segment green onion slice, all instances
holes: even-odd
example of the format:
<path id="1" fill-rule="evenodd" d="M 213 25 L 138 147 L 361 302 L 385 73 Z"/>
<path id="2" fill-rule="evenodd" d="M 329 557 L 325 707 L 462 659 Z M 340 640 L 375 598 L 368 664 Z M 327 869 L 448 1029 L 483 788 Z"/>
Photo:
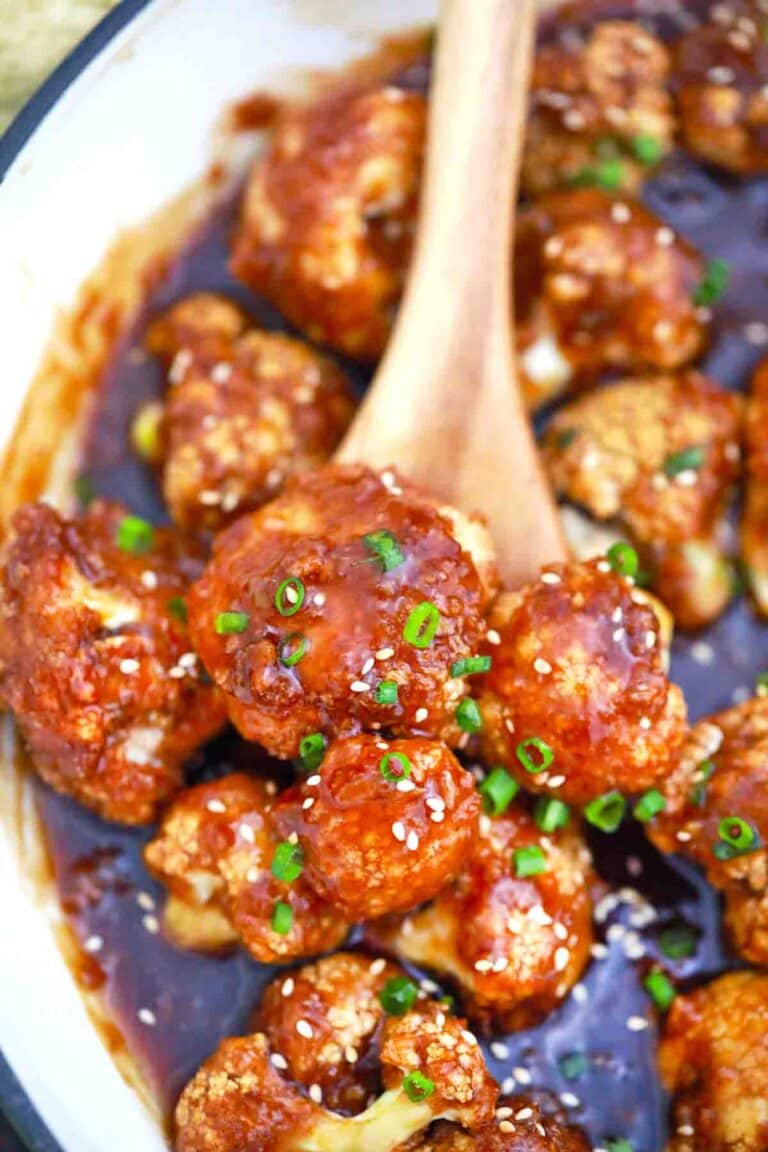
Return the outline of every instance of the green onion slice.
<path id="1" fill-rule="evenodd" d="M 85 507 L 92 503 L 96 496 L 96 491 L 95 486 L 91 478 L 86 474 L 81 474 L 75 478 L 73 486 L 75 495 L 80 504 Z"/>
<path id="2" fill-rule="evenodd" d="M 547 869 L 546 857 L 542 848 L 536 844 L 516 848 L 513 853 L 513 858 L 516 877 L 521 878 L 533 877 L 545 873 Z"/>
<path id="3" fill-rule="evenodd" d="M 389 980 L 380 991 L 378 995 L 379 1000 L 385 1012 L 391 1016 L 401 1016 L 410 1010 L 418 997 L 419 989 L 415 982 L 406 976 L 396 976 Z"/>
<path id="4" fill-rule="evenodd" d="M 412 767 L 409 759 L 404 753 L 398 752 L 388 752 L 382 758 L 379 765 L 379 770 L 384 779 L 391 783 L 396 783 L 403 779 L 407 779 L 410 775 Z"/>
<path id="5" fill-rule="evenodd" d="M 712 760 L 708 760 L 701 763 L 696 770 L 696 775 L 695 782 L 691 790 L 689 798 L 691 803 L 699 807 L 703 807 L 706 801 L 707 783 L 715 772 L 716 766 Z"/>
<path id="6" fill-rule="evenodd" d="M 308 640 L 302 633 L 294 632 L 283 638 L 278 647 L 278 660 L 283 667 L 291 668 L 297 665 L 304 657 L 308 649 Z"/>
<path id="7" fill-rule="evenodd" d="M 132 515 L 128 515 L 121 520 L 117 527 L 116 540 L 118 547 L 122 550 L 135 555 L 141 555 L 150 551 L 154 545 L 155 537 L 155 531 L 152 525 L 142 518 Z"/>
<path id="8" fill-rule="evenodd" d="M 589 1058 L 585 1053 L 574 1051 L 563 1056 L 558 1062 L 559 1069 L 564 1078 L 570 1081 L 576 1080 L 589 1070 L 590 1064 Z"/>
<path id="9" fill-rule="evenodd" d="M 218 635 L 239 634 L 245 632 L 248 626 L 250 618 L 247 613 L 236 611 L 228 611 L 217 614 L 215 621 L 215 630 Z"/>
<path id="10" fill-rule="evenodd" d="M 762 696 L 768 695 L 768 671 L 763 671 L 756 677 L 756 691 L 757 695 Z"/>
<path id="11" fill-rule="evenodd" d="M 750 854 L 760 846 L 760 839 L 755 829 L 745 820 L 737 816 L 730 816 L 720 820 L 718 827 L 719 842 L 713 848 L 715 857 L 719 860 L 726 861 L 738 856 Z"/>
<path id="12" fill-rule="evenodd" d="M 181 623 L 186 624 L 188 619 L 188 613 L 186 603 L 183 597 L 177 596 L 168 600 L 167 607 L 169 614 L 174 618 Z"/>
<path id="13" fill-rule="evenodd" d="M 420 1102 L 425 1100 L 431 1096 L 435 1090 L 435 1083 L 418 1070 L 410 1073 L 403 1079 L 402 1086 L 405 1093 L 412 1102 Z"/>
<path id="14" fill-rule="evenodd" d="M 389 705 L 393 705 L 398 703 L 398 682 L 390 680 L 380 680 L 376 686 L 375 691 L 375 699 L 378 704 Z"/>
<path id="15" fill-rule="evenodd" d="M 440 613 L 436 605 L 430 601 L 424 601 L 411 611 L 403 631 L 403 638 L 416 649 L 425 649 L 431 645 L 436 635 L 440 622 Z"/>
<path id="16" fill-rule="evenodd" d="M 649 134 L 638 134 L 632 141 L 632 150 L 637 160 L 642 164 L 649 167 L 653 166 L 659 163 L 663 157 L 664 151 L 662 144 L 653 136 Z"/>
<path id="17" fill-rule="evenodd" d="M 656 789 L 650 789 L 639 799 L 635 805 L 633 814 L 637 820 L 644 823 L 648 823 L 666 808 L 666 801 L 661 792 Z"/>
<path id="18" fill-rule="evenodd" d="M 363 536 L 363 544 L 381 566 L 383 572 L 389 572 L 401 566 L 405 561 L 405 556 L 401 549 L 395 536 L 388 530 L 379 530 Z"/>
<path id="19" fill-rule="evenodd" d="M 316 732 L 307 735 L 300 740 L 299 752 L 302 768 L 307 772 L 314 772 L 321 764 L 324 758 L 327 746 L 327 740 L 322 733 Z"/>
<path id="20" fill-rule="evenodd" d="M 682 959 L 694 956 L 697 949 L 697 933 L 686 924 L 672 924 L 662 930 L 659 936 L 659 946 L 662 953 L 670 959 Z"/>
<path id="21" fill-rule="evenodd" d="M 535 807 L 535 818 L 538 826 L 544 833 L 552 833 L 567 826 L 570 818 L 570 810 L 567 804 L 554 797 L 540 797 L 537 801 Z"/>
<path id="22" fill-rule="evenodd" d="M 275 605 L 280 615 L 284 617 L 294 616 L 301 608 L 304 602 L 305 594 L 305 587 L 303 582 L 298 576 L 289 576 L 282 580 L 275 595 Z"/>
<path id="23" fill-rule="evenodd" d="M 272 930 L 276 933 L 282 935 L 286 935 L 290 933 L 293 925 L 293 908 L 287 903 L 279 900 L 274 906 L 271 923 Z"/>
<path id="24" fill-rule="evenodd" d="M 636 578 L 639 568 L 639 562 L 636 550 L 630 545 L 622 541 L 617 541 L 607 550 L 606 559 L 615 573 L 630 578 Z"/>
<path id="25" fill-rule="evenodd" d="M 271 866 L 271 873 L 278 879 L 286 883 L 291 883 L 298 879 L 302 873 L 304 865 L 304 857 L 303 850 L 300 845 L 285 841 L 278 844 L 274 853 Z"/>
<path id="26" fill-rule="evenodd" d="M 668 478 L 673 478 L 684 472 L 693 471 L 700 469 L 705 459 L 705 449 L 700 446 L 694 446 L 666 456 L 661 469 Z"/>
<path id="27" fill-rule="evenodd" d="M 728 264 L 721 259 L 711 259 L 707 264 L 702 279 L 692 293 L 693 304 L 706 307 L 717 303 L 726 291 L 730 278 L 730 270 Z"/>
<path id="28" fill-rule="evenodd" d="M 483 798 L 485 808 L 488 813 L 495 816 L 501 815 L 507 808 L 519 791 L 519 783 L 501 766 L 495 766 L 485 778 L 479 786 L 479 791 Z"/>
<path id="29" fill-rule="evenodd" d="M 541 738 L 534 736 L 520 742 L 516 748 L 516 756 L 527 773 L 535 775 L 547 770 L 554 761 L 554 753 L 551 747 Z M 532 750 L 536 752 L 536 758 L 531 754 Z"/>
<path id="30" fill-rule="evenodd" d="M 658 1008 L 662 1011 L 669 1010 L 676 997 L 676 989 L 665 973 L 655 968 L 644 980 L 644 986 Z"/>
<path id="31" fill-rule="evenodd" d="M 455 662 L 451 667 L 450 674 L 452 678 L 457 678 L 465 676 L 489 672 L 492 665 L 492 657 L 488 655 L 477 656 L 465 657 Z"/>
<path id="32" fill-rule="evenodd" d="M 606 833 L 613 833 L 619 828 L 625 815 L 626 807 L 626 800 L 620 792 L 614 790 L 596 798 L 587 805 L 584 811 L 585 817 L 590 824 Z"/>
<path id="33" fill-rule="evenodd" d="M 454 715 L 460 728 L 465 732 L 471 734 L 475 734 L 481 730 L 483 726 L 483 721 L 480 709 L 476 701 L 470 698 L 465 698 L 459 704 Z"/>

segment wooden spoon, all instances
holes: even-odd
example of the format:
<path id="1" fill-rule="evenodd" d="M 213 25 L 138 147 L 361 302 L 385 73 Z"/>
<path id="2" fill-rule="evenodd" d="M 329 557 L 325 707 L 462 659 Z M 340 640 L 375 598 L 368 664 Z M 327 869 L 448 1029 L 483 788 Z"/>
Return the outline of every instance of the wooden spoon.
<path id="1" fill-rule="evenodd" d="M 502 577 L 511 588 L 535 576 L 541 564 L 566 557 L 557 511 L 544 476 L 516 380 L 512 348 L 511 244 L 519 162 L 526 117 L 536 0 L 443 0 L 430 105 L 428 147 L 417 244 L 405 295 L 390 343 L 375 380 L 338 454 L 342 462 L 364 462 L 378 468 L 393 465 L 442 500 L 485 516 L 497 547 Z"/>

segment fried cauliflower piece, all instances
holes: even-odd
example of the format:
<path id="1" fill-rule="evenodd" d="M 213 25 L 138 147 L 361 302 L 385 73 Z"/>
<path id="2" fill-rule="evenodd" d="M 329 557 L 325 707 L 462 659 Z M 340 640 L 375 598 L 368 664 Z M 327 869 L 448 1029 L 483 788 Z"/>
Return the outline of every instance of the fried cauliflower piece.
<path id="1" fill-rule="evenodd" d="M 365 734 L 334 741 L 317 772 L 281 795 L 273 814 L 283 837 L 297 837 L 304 856 L 306 881 L 324 898 L 351 920 L 371 919 L 410 908 L 430 898 L 457 875 L 469 853 L 481 806 L 473 778 L 443 743 L 417 738 L 387 741 Z"/>
<path id="2" fill-rule="evenodd" d="M 351 1118 L 342 1117 L 307 1099 L 274 1068 L 266 1035 L 260 1033 L 224 1042 L 185 1089 L 176 1110 L 176 1152 L 372 1152 L 392 1152 L 438 1119 L 446 1119 L 473 1130 L 491 1122 L 498 1089 L 486 1069 L 481 1049 L 462 1021 L 445 1015 L 436 1005 L 426 1004 L 400 1018 L 389 1017 L 384 1025 L 380 1059 L 386 1090 L 367 1110 Z"/>
<path id="3" fill-rule="evenodd" d="M 552 484 L 559 495 L 581 506 L 600 521 L 617 520 L 631 535 L 653 577 L 653 585 L 683 628 L 703 627 L 719 615 L 731 597 L 732 580 L 723 545 L 726 512 L 739 474 L 742 398 L 724 391 L 697 372 L 679 374 L 625 380 L 575 399 L 559 411 L 549 425 L 543 444 L 543 456 Z"/>
<path id="4" fill-rule="evenodd" d="M 163 817 L 159 830 L 145 848 L 145 863 L 154 876 L 169 889 L 170 897 L 164 921 L 169 935 L 183 947 L 209 950 L 241 941 L 255 958 L 264 964 L 317 954 L 341 944 L 350 925 L 309 887 L 301 874 L 286 880 L 274 873 L 276 853 L 281 840 L 272 818 L 270 790 L 261 780 L 238 774 L 195 786 L 181 793 Z"/>
<path id="5" fill-rule="evenodd" d="M 524 807 L 516 806 L 497 818 L 483 820 L 471 855 L 459 877 L 439 894 L 433 903 L 400 921 L 395 927 L 373 927 L 374 936 L 399 957 L 452 978 L 458 985 L 464 1010 L 479 1026 L 505 1031 L 529 1027 L 553 1010 L 578 980 L 587 964 L 592 941 L 591 858 L 586 844 L 576 832 L 567 830 L 544 835 Z"/>
<path id="6" fill-rule="evenodd" d="M 245 194 L 231 262 L 234 274 L 273 303 L 295 325 L 315 341 L 361 359 L 377 358 L 384 349 L 401 292 L 412 245 L 426 128 L 426 102 L 424 96 L 389 85 L 372 90 L 335 93 L 308 107 L 289 110 L 278 124 L 267 154 L 254 166 Z"/>
<path id="7" fill-rule="evenodd" d="M 768 975 L 745 971 L 725 975 L 685 996 L 677 998 L 668 1015 L 659 1053 L 660 1072 L 667 1090 L 673 1095 L 671 1134 L 667 1152 L 763 1152 L 768 1146 Z"/>
<path id="8" fill-rule="evenodd" d="M 380 1085 L 378 1057 L 385 1012 L 380 995 L 391 981 L 404 978 L 402 969 L 387 961 L 349 952 L 340 952 L 279 978 L 267 987 L 255 1018 L 255 1029 L 264 1033 L 272 1051 L 275 1067 L 281 1068 L 290 1079 L 308 1089 L 330 1109 L 350 1115 L 362 1112 L 371 1096 L 375 1097 Z"/>
<path id="9" fill-rule="evenodd" d="M 739 952 L 753 963 L 768 964 L 768 803 L 768 698 L 758 697 L 695 724 L 676 764 L 661 786 L 667 807 L 650 828 L 651 837 L 663 851 L 681 853 L 704 868 L 711 883 L 725 894 L 726 926 Z M 738 821 L 733 830 L 737 833 L 745 821 L 743 850 L 728 851 L 729 821 Z"/>
<path id="10" fill-rule="evenodd" d="M 3 555 L 0 576 L 0 698 L 13 712 L 38 774 L 50 785 L 109 820 L 131 824 L 151 823 L 161 805 L 182 786 L 184 760 L 223 725 L 225 716 L 219 692 L 205 682 L 185 629 L 183 596 L 202 565 L 172 534 L 130 516 L 120 505 L 97 502 L 75 520 L 67 520 L 45 503 L 24 506 L 16 513 Z"/>
<path id="11" fill-rule="evenodd" d="M 235 517 L 273 498 L 290 475 L 326 463 L 344 433 L 353 413 L 354 403 L 348 381 L 332 362 L 299 341 L 278 333 L 247 329 L 246 317 L 223 297 L 203 293 L 181 301 L 152 324 L 146 343 L 169 364 L 169 391 L 161 413 L 160 450 L 164 498 L 174 520 L 185 530 L 218 530 Z"/>
<path id="12" fill-rule="evenodd" d="M 591 1147 L 582 1131 L 568 1124 L 562 1116 L 548 1113 L 533 1099 L 521 1096 L 499 1098 L 493 1123 L 471 1134 L 449 1123 L 441 1122 L 435 1126 L 425 1140 L 414 1146 L 414 1152 L 591 1152 Z"/>
<path id="13" fill-rule="evenodd" d="M 479 524 L 469 535 L 454 518 L 392 472 L 377 473 L 360 466 L 330 466 L 297 478 L 272 504 L 242 519 L 217 537 L 211 562 L 189 597 L 190 631 L 206 668 L 224 692 L 230 717 L 240 732 L 282 758 L 297 755 L 303 737 L 319 732 L 329 737 L 385 727 L 398 736 L 423 735 L 456 743 L 463 737 L 454 713 L 468 691 L 466 678 L 452 675 L 453 663 L 475 652 L 485 631 L 484 613 L 493 587 L 492 548 Z M 223 613 L 238 613 L 238 632 L 220 635 Z M 380 682 L 396 686 L 395 702 L 380 702 Z"/>
<path id="14" fill-rule="evenodd" d="M 729 0 L 728 4 L 710 5 L 708 20 L 692 29 L 678 43 L 675 60 L 675 74 L 682 135 L 688 149 L 703 160 L 740 175 L 750 175 L 768 171 L 768 50 L 765 38 L 765 11 L 762 5 L 751 0 Z"/>
<path id="15" fill-rule="evenodd" d="M 545 567 L 538 582 L 499 597 L 489 617 L 490 629 L 484 650 L 493 659 L 490 671 L 479 682 L 478 697 L 483 723 L 479 736 L 487 764 L 501 763 L 530 791 L 546 793 L 582 806 L 613 789 L 635 794 L 655 785 L 665 776 L 686 733 L 684 698 L 679 688 L 668 681 L 665 666 L 663 623 L 646 594 L 632 588 L 630 581 L 613 572 L 606 560 Z"/>
<path id="16" fill-rule="evenodd" d="M 607 159 L 615 173 L 617 186 L 635 192 L 647 171 L 662 159 L 673 147 L 675 126 L 673 104 L 667 89 L 670 65 L 669 53 L 663 43 L 636 22 L 607 20 L 597 24 L 581 47 L 556 41 L 538 49 L 533 68 L 531 104 L 522 172 L 522 188 L 530 197 L 538 197 L 564 185 L 573 185 L 589 179 Z"/>
<path id="17" fill-rule="evenodd" d="M 762 362 L 755 373 L 746 407 L 745 434 L 746 475 L 743 513 L 741 524 L 741 545 L 745 571 L 758 610 L 764 615 L 768 615 L 768 433 L 768 360 Z"/>
<path id="18" fill-rule="evenodd" d="M 690 246 L 637 201 L 614 198 L 596 188 L 553 192 L 519 216 L 515 249 L 515 302 L 519 364 L 527 399 L 532 408 L 551 399 L 572 384 L 588 383 L 605 370 L 672 370 L 688 364 L 702 350 L 706 332 L 704 320 L 692 299 L 705 274 L 702 259 Z"/>

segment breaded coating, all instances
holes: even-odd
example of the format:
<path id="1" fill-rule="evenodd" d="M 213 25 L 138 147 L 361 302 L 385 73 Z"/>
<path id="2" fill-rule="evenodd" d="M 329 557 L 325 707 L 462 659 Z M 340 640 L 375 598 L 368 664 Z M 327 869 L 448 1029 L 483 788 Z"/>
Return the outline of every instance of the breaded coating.
<path id="1" fill-rule="evenodd" d="M 248 329 L 243 315 L 239 332 L 224 333 L 226 318 L 233 322 L 236 309 L 220 296 L 201 294 L 185 299 L 152 324 L 147 343 L 169 362 L 169 388 L 162 416 L 161 446 L 163 495 L 173 518 L 184 530 L 218 530 L 234 518 L 276 496 L 289 476 L 326 463 L 345 432 L 354 410 L 353 396 L 344 374 L 329 360 L 299 341 L 279 333 Z"/>
<path id="2" fill-rule="evenodd" d="M 768 359 L 760 364 L 754 376 L 746 407 L 745 430 L 745 454 L 746 458 L 744 503 L 741 525 L 741 546 L 745 572 L 758 610 L 764 615 L 768 615 Z"/>
<path id="3" fill-rule="evenodd" d="M 753 963 L 768 964 L 768 738 L 768 697 L 758 697 L 695 724 L 678 760 L 662 785 L 667 807 L 650 828 L 652 838 L 663 851 L 681 853 L 704 868 L 711 883 L 725 894 L 727 929 L 741 955 Z M 747 828 L 734 827 L 733 832 L 743 834 L 743 850 L 728 852 L 729 820 L 745 821 Z"/>
<path id="4" fill-rule="evenodd" d="M 508 1031 L 531 1026 L 554 1009 L 580 977 L 587 963 L 592 939 L 591 856 L 579 833 L 569 830 L 544 835 L 524 808 L 517 805 L 495 819 L 484 818 L 470 858 L 460 876 L 427 907 L 405 918 L 394 928 L 373 929 L 378 938 L 403 959 L 434 970 L 457 981 L 464 1011 L 483 1028 Z M 532 850 L 539 854 L 529 874 L 523 875 Z"/>
<path id="5" fill-rule="evenodd" d="M 500 595 L 489 617 L 490 629 L 485 649 L 492 658 L 492 669 L 481 679 L 478 698 L 483 719 L 480 739 L 487 764 L 502 763 L 527 790 L 541 791 L 581 806 L 614 789 L 629 793 L 640 793 L 663 780 L 686 734 L 685 705 L 681 690 L 667 679 L 661 622 L 647 596 L 611 570 L 605 559 L 545 567 L 539 580 L 517 592 Z"/>
<path id="6" fill-rule="evenodd" d="M 688 995 L 678 997 L 669 1012 L 659 1052 L 659 1064 L 665 1087 L 673 1096 L 671 1133 L 666 1152 L 764 1152 L 768 1145 L 768 975 L 743 971 L 725 975 Z"/>
<path id="7" fill-rule="evenodd" d="M 3 556 L 0 577 L 0 698 L 14 713 L 38 774 L 53 788 L 72 797 L 106 819 L 131 824 L 151 823 L 161 805 L 182 786 L 184 760 L 223 725 L 225 715 L 219 693 L 205 680 L 185 627 L 183 598 L 201 563 L 170 532 L 131 518 L 122 506 L 97 502 L 76 520 L 67 520 L 45 503 L 24 506 L 16 513 Z"/>
<path id="8" fill-rule="evenodd" d="M 339 945 L 347 933 L 349 925 L 314 892 L 300 874 L 294 879 L 284 881 L 271 871 L 281 839 L 272 819 L 270 791 L 263 781 L 244 775 L 233 775 L 191 788 L 180 794 L 165 814 L 158 832 L 144 850 L 147 867 L 172 895 L 164 918 L 168 932 L 181 946 L 205 950 L 230 944 L 240 939 L 257 961 L 268 964 L 320 953 Z M 277 906 L 288 907 L 287 924 L 275 920 Z"/>
<path id="9" fill-rule="evenodd" d="M 379 474 L 361 466 L 330 466 L 294 479 L 278 499 L 219 534 L 208 570 L 189 595 L 190 631 L 206 668 L 225 693 L 230 718 L 243 735 L 281 757 L 296 757 L 303 737 L 319 732 L 328 737 L 384 727 L 399 735 L 426 735 L 456 743 L 462 735 L 454 714 L 468 691 L 466 678 L 452 675 L 454 663 L 476 652 L 485 630 L 484 614 L 492 589 L 492 546 L 478 524 L 470 538 L 452 516 L 390 471 Z M 218 634 L 222 613 L 236 613 L 242 632 Z M 380 682 L 396 686 L 395 700 L 380 697 Z"/>
<path id="10" fill-rule="evenodd" d="M 670 370 L 686 365 L 703 349 L 706 325 L 692 298 L 704 275 L 704 263 L 692 247 L 635 200 L 617 199 L 595 188 L 554 192 L 520 214 L 515 249 L 515 288 L 518 352 L 523 385 L 531 407 L 547 401 L 570 385 L 590 382 L 604 370 L 624 371 L 643 369 Z"/>
<path id="11" fill-rule="evenodd" d="M 522 172 L 523 191 L 535 198 L 555 189 L 587 181 L 607 159 L 615 170 L 617 186 L 634 192 L 648 171 L 672 149 L 675 129 L 674 110 L 667 88 L 670 60 L 666 46 L 637 22 L 607 20 L 597 24 L 582 45 L 557 41 L 539 48 L 533 67 L 531 102 Z"/>
<path id="12" fill-rule="evenodd" d="M 625 380 L 577 398 L 558 411 L 548 427 L 543 444 L 543 458 L 556 493 L 579 505 L 599 520 L 616 520 L 629 531 L 655 587 L 682 628 L 699 628 L 711 622 L 723 610 L 731 596 L 732 580 L 723 545 L 725 518 L 739 473 L 742 397 L 724 391 L 697 372 Z M 670 583 L 663 582 L 665 573 L 677 574 Z"/>
<path id="13" fill-rule="evenodd" d="M 364 1112 L 352 1118 L 341 1117 L 307 1098 L 280 1075 L 266 1037 L 261 1032 L 244 1038 L 224 1041 L 184 1090 L 176 1110 L 175 1149 L 179 1152 L 394 1152 L 428 1127 L 436 1119 L 446 1119 L 469 1128 L 486 1127 L 493 1118 L 498 1089 L 486 1068 L 482 1051 L 462 1020 L 446 1016 L 435 1004 L 425 1004 L 401 1017 L 389 1017 L 384 1025 L 380 1060 L 387 1091 Z M 303 1032 L 312 1028 L 305 1019 Z"/>
<path id="14" fill-rule="evenodd" d="M 315 341 L 361 359 L 377 358 L 384 349 L 402 288 L 412 246 L 426 129 L 426 100 L 421 94 L 385 85 L 374 90 L 337 92 L 310 106 L 287 111 L 278 124 L 266 155 L 254 165 L 245 194 L 231 262 L 234 274 L 277 306 L 289 321 Z"/>
<path id="15" fill-rule="evenodd" d="M 385 1013 L 379 995 L 389 981 L 405 975 L 397 965 L 355 953 L 341 952 L 278 978 L 267 987 L 255 1018 L 255 1028 L 265 1034 L 272 1052 L 281 1056 L 274 1066 L 283 1067 L 286 1077 L 313 1091 L 327 1108 L 350 1115 L 360 1113 L 379 1089 L 379 1050 Z"/>
<path id="16" fill-rule="evenodd" d="M 281 795 L 273 814 L 283 837 L 297 836 L 304 855 L 306 878 L 313 888 L 351 920 L 371 919 L 410 908 L 436 895 L 461 870 L 476 835 L 480 803 L 474 779 L 443 743 L 417 738 L 387 741 L 365 734 L 334 741 L 317 772 Z"/>
<path id="17" fill-rule="evenodd" d="M 702 159 L 734 173 L 749 175 L 768 171 L 768 48 L 765 37 L 765 8 L 758 0 L 729 0 L 726 4 L 709 5 L 709 19 L 686 34 L 677 45 L 674 68 L 682 136 L 688 149 Z"/>
<path id="18" fill-rule="evenodd" d="M 499 1098 L 493 1123 L 471 1134 L 453 1125 L 443 1122 L 436 1125 L 424 1141 L 414 1145 L 414 1152 L 591 1152 L 591 1145 L 581 1130 L 571 1125 L 559 1114 L 553 1115 L 543 1110 L 536 1100 L 522 1096 Z"/>

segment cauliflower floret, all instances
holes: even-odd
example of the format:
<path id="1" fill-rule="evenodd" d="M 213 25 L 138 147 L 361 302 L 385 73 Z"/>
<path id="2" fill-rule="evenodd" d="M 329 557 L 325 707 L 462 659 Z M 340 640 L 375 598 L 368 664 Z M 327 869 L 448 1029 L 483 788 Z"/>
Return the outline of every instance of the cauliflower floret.
<path id="1" fill-rule="evenodd" d="M 544 403 L 572 384 L 590 382 L 604 370 L 675 369 L 691 362 L 702 349 L 706 332 L 704 319 L 693 300 L 704 277 L 704 265 L 697 252 L 635 200 L 614 198 L 594 188 L 552 193 L 521 214 L 518 221 L 514 263 L 518 353 L 522 381 L 531 407 Z"/>
<path id="2" fill-rule="evenodd" d="M 378 357 L 385 345 L 399 299 L 412 246 L 426 128 L 426 101 L 422 95 L 390 85 L 371 90 L 336 93 L 309 107 L 289 110 L 279 123 L 267 154 L 255 164 L 245 193 L 239 227 L 235 237 L 232 264 L 234 274 L 277 306 L 291 322 L 315 341 L 365 359 Z"/>
<path id="3" fill-rule="evenodd" d="M 473 778 L 443 743 L 417 738 L 387 742 L 369 734 L 340 739 L 331 745 L 317 773 L 281 795 L 273 815 L 284 837 L 297 837 L 304 856 L 306 877 L 312 888 L 352 920 L 370 919 L 408 909 L 432 897 L 461 870 L 476 833 L 480 804 Z"/>
<path id="4" fill-rule="evenodd" d="M 559 1114 L 554 1115 L 543 1109 L 535 1099 L 520 1096 L 499 1098 L 494 1123 L 476 1132 L 469 1133 L 449 1123 L 441 1122 L 435 1126 L 426 1139 L 415 1146 L 414 1152 L 591 1152 L 592 1147 L 581 1130 L 572 1126 Z"/>
<path id="5" fill-rule="evenodd" d="M 281 841 L 272 817 L 270 789 L 261 780 L 242 775 L 234 775 L 190 788 L 178 796 L 164 816 L 160 828 L 145 849 L 145 862 L 152 873 L 168 888 L 172 896 L 166 908 L 165 923 L 170 936 L 181 946 L 208 950 L 241 940 L 255 958 L 265 964 L 316 954 L 339 945 L 346 935 L 350 925 L 305 883 L 292 843 Z"/>
<path id="6" fill-rule="evenodd" d="M 468 690 L 466 678 L 454 673 L 454 664 L 475 653 L 484 632 L 484 612 L 492 590 L 482 580 L 488 570 L 485 551 L 478 567 L 456 538 L 452 523 L 429 499 L 390 471 L 379 474 L 360 466 L 330 466 L 294 479 L 282 495 L 263 509 L 243 518 L 216 539 L 212 562 L 190 595 L 190 628 L 198 652 L 216 683 L 223 689 L 230 717 L 241 733 L 280 757 L 295 757 L 305 736 L 329 736 L 385 727 L 398 735 L 424 735 L 459 742 L 463 735 L 455 715 Z"/>
<path id="7" fill-rule="evenodd" d="M 522 172 L 522 186 L 534 198 L 561 186 L 589 181 L 605 171 L 617 187 L 635 191 L 646 173 L 672 149 L 675 126 L 672 101 L 667 89 L 670 59 L 664 44 L 636 22 L 607 20 L 596 25 L 581 46 L 557 41 L 538 49 L 533 68 L 531 105 Z"/>
<path id="8" fill-rule="evenodd" d="M 617 520 L 628 530 L 641 552 L 643 566 L 651 571 L 653 584 L 681 626 L 695 629 L 711 622 L 727 606 L 733 584 L 723 545 L 726 512 L 739 474 L 741 397 L 721 390 L 697 372 L 673 375 L 625 380 L 573 400 L 557 413 L 545 433 L 543 457 L 551 480 L 558 494 L 581 506 L 599 520 Z"/>
<path id="9" fill-rule="evenodd" d="M 694 725 L 677 763 L 661 784 L 667 807 L 650 827 L 651 836 L 663 851 L 683 854 L 704 868 L 711 883 L 725 894 L 727 927 L 741 955 L 754 963 L 768 964 L 768 795 L 768 698 L 757 697 Z"/>
<path id="10" fill-rule="evenodd" d="M 668 1152 L 763 1152 L 768 1146 L 768 975 L 747 971 L 728 974 L 686 996 L 678 997 L 668 1015 L 659 1053 L 660 1070 L 665 1086 L 674 1097 Z"/>
<path id="11" fill-rule="evenodd" d="M 186 530 L 217 530 L 237 516 L 273 498 L 290 475 L 325 464 L 345 432 L 354 408 L 348 381 L 333 363 L 299 341 L 278 333 L 246 329 L 245 317 L 222 297 L 203 293 L 183 300 L 151 325 L 147 344 L 169 363 L 169 393 L 158 417 L 160 423 L 156 446 L 151 435 L 144 451 L 161 460 L 164 498 L 175 521 Z M 146 410 L 141 410 L 136 427 L 139 441 Z"/>
<path id="12" fill-rule="evenodd" d="M 110 820 L 131 824 L 151 823 L 162 803 L 182 786 L 184 760 L 224 725 L 221 695 L 206 682 L 186 632 L 184 594 L 202 565 L 167 529 L 154 529 L 119 505 L 97 502 L 79 518 L 68 522 L 47 504 L 28 505 L 17 511 L 4 553 L 0 578 L 0 697 L 14 713 L 36 769 L 47 783 Z"/>

